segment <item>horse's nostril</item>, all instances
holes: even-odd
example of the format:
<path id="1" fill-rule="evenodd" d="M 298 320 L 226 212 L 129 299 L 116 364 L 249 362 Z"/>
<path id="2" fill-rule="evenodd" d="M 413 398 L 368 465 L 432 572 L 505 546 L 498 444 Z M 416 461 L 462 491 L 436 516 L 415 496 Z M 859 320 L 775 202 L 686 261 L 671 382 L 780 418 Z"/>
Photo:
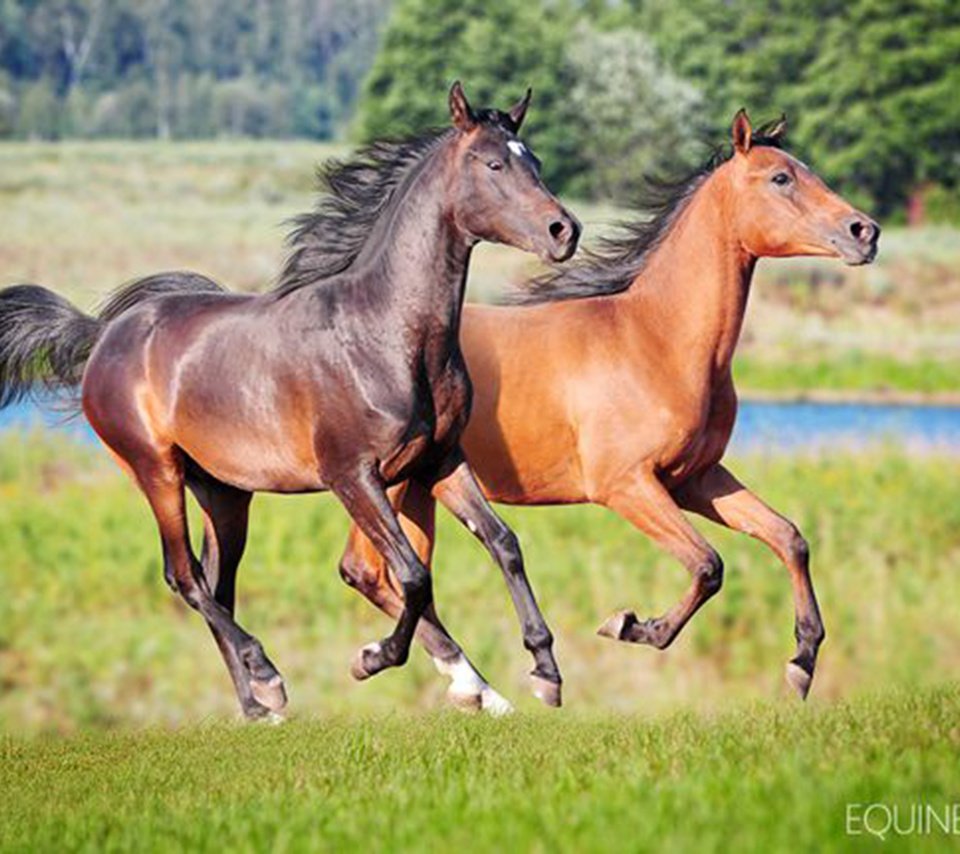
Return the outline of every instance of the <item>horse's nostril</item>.
<path id="1" fill-rule="evenodd" d="M 859 242 L 864 243 L 868 243 L 875 240 L 879 233 L 879 227 L 874 223 L 867 219 L 856 218 L 851 221 L 849 225 L 849 231 L 853 238 Z"/>
<path id="2" fill-rule="evenodd" d="M 549 227 L 549 232 L 552 238 L 559 241 L 561 239 L 567 234 L 567 227 L 565 223 L 561 221 L 553 221 Z"/>

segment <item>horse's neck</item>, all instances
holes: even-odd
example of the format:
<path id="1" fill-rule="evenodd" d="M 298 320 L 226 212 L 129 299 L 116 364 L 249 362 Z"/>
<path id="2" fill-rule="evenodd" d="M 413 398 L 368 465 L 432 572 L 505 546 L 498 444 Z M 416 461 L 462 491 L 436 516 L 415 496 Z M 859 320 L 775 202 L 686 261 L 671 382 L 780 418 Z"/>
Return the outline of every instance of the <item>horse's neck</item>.
<path id="1" fill-rule="evenodd" d="M 626 304 L 641 314 L 645 328 L 659 330 L 663 340 L 658 342 L 698 374 L 705 374 L 712 380 L 726 378 L 742 327 L 755 261 L 741 246 L 733 231 L 731 203 L 722 173 L 714 173 L 697 191 L 649 259 L 628 293 Z"/>
<path id="2" fill-rule="evenodd" d="M 451 164 L 447 149 L 443 147 L 428 156 L 429 160 L 400 189 L 400 196 L 381 217 L 366 243 L 378 257 L 375 266 L 378 285 L 386 291 L 389 303 L 402 313 L 409 328 L 434 336 L 445 337 L 458 328 L 472 243 L 459 232 L 448 209 L 444 190 L 450 183 L 448 174 Z"/>

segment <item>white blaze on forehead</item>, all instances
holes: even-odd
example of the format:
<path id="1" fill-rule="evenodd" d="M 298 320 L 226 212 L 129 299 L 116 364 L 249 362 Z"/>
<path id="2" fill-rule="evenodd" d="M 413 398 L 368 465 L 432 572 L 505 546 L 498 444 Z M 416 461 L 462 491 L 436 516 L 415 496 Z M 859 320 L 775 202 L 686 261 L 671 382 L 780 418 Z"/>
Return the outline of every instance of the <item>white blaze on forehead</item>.
<path id="1" fill-rule="evenodd" d="M 528 152 L 528 150 L 523 143 L 517 140 L 509 140 L 507 143 L 509 150 L 518 157 L 524 157 Z"/>

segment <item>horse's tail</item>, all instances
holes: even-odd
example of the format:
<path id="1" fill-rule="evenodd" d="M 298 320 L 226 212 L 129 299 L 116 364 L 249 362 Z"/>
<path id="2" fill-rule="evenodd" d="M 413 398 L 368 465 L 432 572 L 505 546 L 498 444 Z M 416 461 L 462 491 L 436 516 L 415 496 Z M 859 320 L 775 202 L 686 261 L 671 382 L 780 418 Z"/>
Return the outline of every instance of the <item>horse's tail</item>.
<path id="1" fill-rule="evenodd" d="M 95 315 L 87 315 L 53 291 L 36 285 L 19 285 L 0 290 L 0 408 L 28 397 L 57 396 L 78 386 L 91 351 L 108 323 L 134 306 L 152 298 L 175 294 L 204 293 L 221 293 L 225 290 L 214 281 L 198 274 L 174 272 L 155 275 L 129 283 L 111 294 Z"/>

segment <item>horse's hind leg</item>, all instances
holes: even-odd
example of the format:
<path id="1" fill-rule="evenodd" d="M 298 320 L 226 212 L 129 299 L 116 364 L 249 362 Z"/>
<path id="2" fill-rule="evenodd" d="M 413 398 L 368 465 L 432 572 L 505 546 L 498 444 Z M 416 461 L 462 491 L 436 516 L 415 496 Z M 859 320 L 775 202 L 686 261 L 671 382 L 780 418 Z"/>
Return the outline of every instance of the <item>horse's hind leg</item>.
<path id="1" fill-rule="evenodd" d="M 651 645 L 661 650 L 669 646 L 696 611 L 722 587 L 723 565 L 719 555 L 685 517 L 670 494 L 651 471 L 634 474 L 608 496 L 606 505 L 646 534 L 655 542 L 682 562 L 692 576 L 691 584 L 681 601 L 659 618 L 639 620 L 633 611 L 625 610 L 617 612 L 607 619 L 598 630 L 598 634 L 618 640 Z"/>
<path id="2" fill-rule="evenodd" d="M 431 605 L 425 611 L 416 630 L 416 636 L 433 660 L 438 670 L 452 680 L 447 693 L 449 701 L 458 708 L 470 710 L 480 708 L 495 716 L 512 712 L 512 705 L 490 686 L 469 660 L 459 645 L 449 634 Z M 355 525 L 351 530 L 346 548 L 339 567 L 342 578 L 383 612 L 396 619 L 403 610 L 403 598 L 383 558 Z M 434 526 L 435 500 L 418 482 L 410 481 L 391 491 L 391 503 L 399 508 L 401 526 L 424 565 L 430 567 L 435 535 Z"/>
<path id="3" fill-rule="evenodd" d="M 208 586 L 201 566 L 190 547 L 185 506 L 184 456 L 174 447 L 139 456 L 128 462 L 155 515 L 161 537 L 166 575 L 186 602 L 204 617 L 217 637 L 224 643 L 243 668 L 253 697 L 268 710 L 278 712 L 285 706 L 286 698 L 282 678 L 265 654 L 259 641 L 241 628 L 234 620 L 231 612 L 214 598 Z"/>
<path id="4" fill-rule="evenodd" d="M 235 608 L 237 570 L 245 548 L 251 494 L 219 482 L 207 475 L 199 475 L 191 472 L 187 480 L 187 484 L 199 503 L 203 515 L 204 533 L 201 563 L 206 584 L 217 602 L 233 616 Z M 210 623 L 210 629 L 220 650 L 234 685 L 244 715 L 252 720 L 270 716 L 271 711 L 254 697 L 246 669 L 225 637 Z"/>
<path id="5" fill-rule="evenodd" d="M 678 500 L 684 507 L 726 527 L 751 535 L 768 545 L 786 566 L 790 575 L 795 605 L 795 621 L 796 655 L 786 666 L 786 680 L 801 698 L 805 698 L 812 683 L 819 647 L 826 636 L 809 572 L 809 551 L 806 541 L 794 525 L 763 502 L 722 466 L 716 465 L 678 490 Z"/>

